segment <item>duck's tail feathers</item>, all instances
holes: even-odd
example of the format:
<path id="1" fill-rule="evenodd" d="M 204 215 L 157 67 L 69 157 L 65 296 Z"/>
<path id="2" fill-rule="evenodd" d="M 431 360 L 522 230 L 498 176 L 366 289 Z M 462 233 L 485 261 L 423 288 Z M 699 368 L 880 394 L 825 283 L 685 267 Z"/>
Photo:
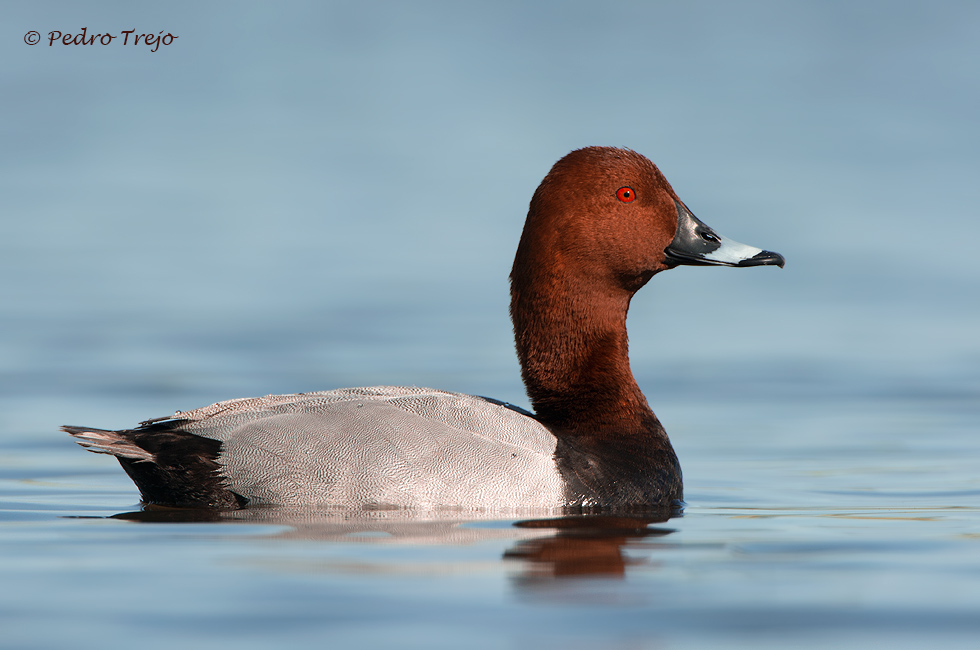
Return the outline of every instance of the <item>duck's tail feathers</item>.
<path id="1" fill-rule="evenodd" d="M 137 445 L 132 437 L 125 436 L 131 431 L 115 431 L 75 426 L 62 426 L 61 429 L 74 437 L 76 442 L 84 448 L 95 453 L 107 454 L 137 462 L 155 462 L 155 455 L 149 451 Z"/>
<path id="2" fill-rule="evenodd" d="M 62 430 L 73 436 L 78 444 L 90 451 L 114 456 L 138 487 L 145 503 L 177 507 L 234 509 L 243 507 L 248 503 L 247 499 L 232 491 L 226 486 L 217 460 L 222 446 L 220 441 L 201 437 L 180 429 L 181 420 L 165 419 L 165 421 L 147 421 L 136 428 L 116 431 L 76 426 L 62 426 Z"/>

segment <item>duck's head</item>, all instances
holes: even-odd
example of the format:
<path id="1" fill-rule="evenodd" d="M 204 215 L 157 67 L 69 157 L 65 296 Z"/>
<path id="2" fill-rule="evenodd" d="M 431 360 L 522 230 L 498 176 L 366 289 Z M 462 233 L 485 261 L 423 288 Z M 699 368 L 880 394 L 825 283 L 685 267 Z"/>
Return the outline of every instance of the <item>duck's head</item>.
<path id="1" fill-rule="evenodd" d="M 531 267 L 549 263 L 560 276 L 582 278 L 597 287 L 610 284 L 634 292 L 658 272 L 681 265 L 711 265 L 734 266 L 785 265 L 782 255 L 735 242 L 720 235 L 695 217 L 675 193 L 658 168 L 647 158 L 631 150 L 606 147 L 588 147 L 571 152 L 556 163 L 537 189 L 532 199 L 514 270 L 515 279 L 523 274 L 538 275 Z"/>

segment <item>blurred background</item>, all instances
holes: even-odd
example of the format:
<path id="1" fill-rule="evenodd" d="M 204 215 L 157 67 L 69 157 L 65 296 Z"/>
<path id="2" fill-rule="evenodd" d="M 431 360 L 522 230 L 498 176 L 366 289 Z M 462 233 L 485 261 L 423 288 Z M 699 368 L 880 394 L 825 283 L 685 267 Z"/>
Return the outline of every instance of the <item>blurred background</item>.
<path id="1" fill-rule="evenodd" d="M 634 369 L 651 398 L 686 380 L 732 386 L 733 375 L 821 391 L 858 382 L 925 390 L 947 380 L 978 382 L 980 310 L 974 243 L 978 238 L 978 26 L 980 7 L 964 3 L 823 2 L 763 3 L 399 3 L 24 3 L 4 7 L 0 198 L 0 384 L 22 426 L 45 430 L 87 415 L 76 399 L 120 414 L 93 424 L 125 427 L 148 401 L 165 412 L 240 395 L 306 391 L 365 384 L 418 384 L 524 401 L 507 314 L 507 276 L 531 193 L 552 163 L 573 148 L 596 144 L 631 147 L 654 160 L 700 219 L 736 240 L 784 253 L 786 269 L 682 269 L 657 277 L 634 301 L 629 325 Z M 48 31 L 77 34 L 85 26 L 88 33 L 173 33 L 169 46 L 48 44 Z M 34 47 L 22 41 L 29 28 L 43 35 Z"/>
<path id="2" fill-rule="evenodd" d="M 170 2 L 163 4 L 45 2 L 8 4 L 3 8 L 0 180 L 0 375 L 5 435 L 58 436 L 55 426 L 67 422 L 114 427 L 231 397 L 377 384 L 414 384 L 488 395 L 525 405 L 509 325 L 507 276 L 530 196 L 553 162 L 572 149 L 597 144 L 631 147 L 653 159 L 699 218 L 730 238 L 785 254 L 786 269 L 685 268 L 660 275 L 635 298 L 629 321 L 634 370 L 663 420 L 679 400 L 768 399 L 861 393 L 976 395 L 980 384 L 978 226 L 980 6 L 967 3 L 885 2 L 541 2 L 488 4 L 439 2 Z M 171 45 L 48 45 L 48 31 L 77 34 L 172 33 Z M 24 43 L 28 29 L 42 34 L 37 46 Z"/>

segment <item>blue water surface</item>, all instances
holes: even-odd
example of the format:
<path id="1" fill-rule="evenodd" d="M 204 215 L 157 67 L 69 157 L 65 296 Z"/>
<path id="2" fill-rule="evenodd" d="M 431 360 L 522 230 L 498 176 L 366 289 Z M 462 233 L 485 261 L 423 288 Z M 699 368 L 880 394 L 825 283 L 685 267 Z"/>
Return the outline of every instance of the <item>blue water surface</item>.
<path id="1" fill-rule="evenodd" d="M 5 6 L 0 53 L 0 483 L 0 646 L 14 648 L 304 647 L 837 648 L 974 648 L 980 635 L 980 276 L 977 264 L 979 186 L 980 8 L 969 4 L 865 1 L 816 3 L 342 2 L 217 3 L 37 2 Z M 633 371 L 677 448 L 685 474 L 685 515 L 666 521 L 553 520 L 537 515 L 473 519 L 392 512 L 186 521 L 141 512 L 135 488 L 111 457 L 87 454 L 56 429 L 64 423 L 116 428 L 228 398 L 378 384 L 420 385 L 495 397 L 527 407 L 507 316 L 507 277 L 531 194 L 552 163 L 573 148 L 595 144 L 631 147 L 654 160 L 697 216 L 728 237 L 785 254 L 786 269 L 683 268 L 659 275 L 634 298 L 629 320 Z M 76 33 L 176 35 L 169 45 L 49 45 L 49 32 Z"/>

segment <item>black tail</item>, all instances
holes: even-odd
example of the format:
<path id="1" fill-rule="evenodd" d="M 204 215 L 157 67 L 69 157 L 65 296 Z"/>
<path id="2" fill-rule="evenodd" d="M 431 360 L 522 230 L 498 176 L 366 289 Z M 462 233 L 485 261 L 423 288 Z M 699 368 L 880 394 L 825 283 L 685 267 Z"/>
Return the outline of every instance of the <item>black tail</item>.
<path id="1" fill-rule="evenodd" d="M 62 430 L 74 436 L 77 443 L 91 451 L 115 456 L 139 489 L 144 503 L 179 507 L 240 508 L 247 504 L 247 499 L 227 489 L 221 476 L 218 458 L 223 443 L 181 430 L 182 420 L 167 420 L 156 422 L 146 422 L 136 429 L 114 431 L 63 425 Z"/>

